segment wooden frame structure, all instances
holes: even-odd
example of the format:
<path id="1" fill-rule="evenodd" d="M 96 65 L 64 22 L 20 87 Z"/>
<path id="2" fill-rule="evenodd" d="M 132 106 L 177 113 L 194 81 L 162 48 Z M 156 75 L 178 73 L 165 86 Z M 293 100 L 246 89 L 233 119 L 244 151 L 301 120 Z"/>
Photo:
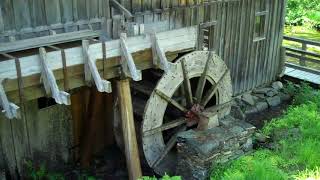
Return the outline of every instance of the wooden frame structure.
<path id="1" fill-rule="evenodd" d="M 240 94 L 257 87 L 275 80 L 281 72 L 284 65 L 281 54 L 281 46 L 286 0 L 147 0 L 97 0 L 23 1 L 5 0 L 0 2 L 0 89 L 1 107 L 7 113 L 0 116 L 0 153 L 3 157 L 0 161 L 0 168 L 6 165 L 11 174 L 18 172 L 23 175 L 23 158 L 28 157 L 35 160 L 34 154 L 39 151 L 45 152 L 53 144 L 61 155 L 53 154 L 54 159 L 63 159 L 63 162 L 68 162 L 72 153 L 65 149 L 61 149 L 59 145 L 76 147 L 79 142 L 79 127 L 83 120 L 83 116 L 71 111 L 76 109 L 80 112 L 89 109 L 86 105 L 73 105 L 73 102 L 86 104 L 88 98 L 83 100 L 77 99 L 82 96 L 87 97 L 85 87 L 90 86 L 100 92 L 112 93 L 112 80 L 124 75 L 136 81 L 141 80 L 141 71 L 152 68 L 158 68 L 166 71 L 170 71 L 172 61 L 181 54 L 198 49 L 210 49 L 215 51 L 225 62 L 230 70 L 234 95 Z M 43 97 L 53 97 L 58 104 L 65 104 L 41 108 L 39 103 Z M 56 127 L 65 137 L 49 140 L 49 137 L 56 135 L 52 127 Z M 22 111 L 20 120 L 14 119 L 20 115 L 18 106 Z M 77 136 L 75 141 L 71 142 L 72 136 Z M 67 133 L 75 128 L 73 135 Z M 59 117 L 55 122 L 51 116 Z M 40 114 L 44 120 L 39 122 Z M 69 115 L 73 114 L 73 121 Z M 66 106 L 71 103 L 71 108 Z M 46 141 L 50 143 L 39 143 Z M 42 130 L 38 131 L 41 126 Z"/>

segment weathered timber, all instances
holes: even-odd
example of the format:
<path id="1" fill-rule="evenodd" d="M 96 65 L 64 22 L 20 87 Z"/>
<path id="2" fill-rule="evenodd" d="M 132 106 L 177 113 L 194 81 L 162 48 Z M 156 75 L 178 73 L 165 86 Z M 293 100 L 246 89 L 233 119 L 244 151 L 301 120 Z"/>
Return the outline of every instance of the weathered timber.
<path id="1" fill-rule="evenodd" d="M 157 34 L 159 44 L 163 49 L 167 56 L 178 51 L 188 51 L 194 49 L 196 40 L 195 32 L 197 27 L 188 27 L 190 28 L 185 28 Z M 25 95 L 27 99 L 32 99 L 43 96 L 42 88 L 39 83 L 40 81 L 39 77 L 40 69 L 39 63 L 40 59 L 39 55 L 33 55 L 31 56 L 23 57 L 19 59 L 20 61 L 25 91 Z M 128 46 L 128 50 L 132 55 L 137 68 L 141 70 L 152 68 L 152 62 L 151 43 L 150 36 L 140 36 L 136 37 L 128 37 L 126 43 Z M 83 67 L 84 60 L 82 51 L 82 47 L 74 47 L 76 48 L 65 49 L 70 86 L 71 89 L 85 85 L 83 76 L 84 72 Z M 106 41 L 106 53 L 105 70 L 103 75 L 100 76 L 106 79 L 110 79 L 119 76 L 120 55 L 120 40 Z M 16 92 L 18 88 L 16 81 L 17 76 L 13 58 L 9 60 L 0 62 L 0 76 L 9 79 L 4 85 L 6 91 L 12 101 L 17 102 L 18 97 Z M 58 85 L 60 89 L 63 89 L 63 78 L 61 54 L 60 51 L 47 52 L 47 60 L 48 66 L 54 73 Z M 89 46 L 88 51 L 92 59 L 97 59 L 97 67 L 101 74 L 103 65 L 102 64 L 103 55 L 102 48 L 102 43 L 97 43 Z"/>
<path id="2" fill-rule="evenodd" d="M 123 80 L 119 80 L 117 83 L 118 92 L 120 109 L 121 118 L 122 130 L 124 141 L 125 147 L 126 159 L 129 175 L 129 179 L 131 180 L 135 180 L 141 177 L 142 175 L 140 162 L 138 146 L 137 142 L 133 116 L 132 103 L 129 83 L 130 83 L 129 79 L 125 79 Z"/>

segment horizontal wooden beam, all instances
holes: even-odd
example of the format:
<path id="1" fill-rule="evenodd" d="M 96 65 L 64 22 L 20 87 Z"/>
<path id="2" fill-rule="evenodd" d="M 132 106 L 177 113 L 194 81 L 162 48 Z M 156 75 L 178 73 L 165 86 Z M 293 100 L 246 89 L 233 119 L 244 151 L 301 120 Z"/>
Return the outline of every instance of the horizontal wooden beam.
<path id="1" fill-rule="evenodd" d="M 320 75 L 320 71 L 318 70 L 313 69 L 306 67 L 301 66 L 286 62 L 285 65 L 286 67 L 290 67 L 291 68 L 300 70 L 311 73 L 315 74 Z"/>
<path id="2" fill-rule="evenodd" d="M 128 11 L 125 7 L 115 0 L 110 0 L 111 5 L 115 8 L 122 12 L 123 13 L 125 17 L 129 19 L 134 17 L 129 10 Z"/>
<path id="3" fill-rule="evenodd" d="M 286 52 L 286 56 L 298 59 L 298 60 L 303 59 L 304 61 L 308 61 L 316 64 L 320 64 L 320 60 L 313 58 L 307 57 L 300 55 L 288 52 Z"/>
<path id="4" fill-rule="evenodd" d="M 97 68 L 100 74 L 103 79 L 111 79 L 119 76 L 119 69 L 121 65 L 121 56 L 120 41 L 118 40 L 106 41 L 106 60 L 102 62 L 103 56 L 102 47 L 102 43 L 97 43 L 89 45 L 88 52 L 91 58 L 97 60 L 96 63 Z M 158 33 L 157 36 L 159 44 L 166 54 L 168 60 L 179 52 L 188 51 L 195 49 L 196 39 L 196 27 L 189 27 L 170 31 Z M 41 71 L 40 66 L 40 58 L 38 54 L 19 58 L 21 66 L 23 85 L 26 99 L 34 99 L 45 95 L 43 87 L 40 81 L 40 75 Z M 128 48 L 128 50 L 132 55 L 134 62 L 139 70 L 145 70 L 153 67 L 153 57 L 151 49 L 151 39 L 149 35 L 145 36 L 129 37 L 126 41 Z M 85 85 L 84 74 L 84 60 L 82 47 L 72 47 L 74 48 L 65 49 L 66 63 L 67 65 L 69 88 L 74 89 Z M 10 100 L 14 102 L 19 102 L 17 76 L 14 59 L 5 60 L 0 62 L 0 77 L 9 79 L 4 84 L 5 91 L 6 91 Z M 60 51 L 47 52 L 47 60 L 48 66 L 53 72 L 60 90 L 64 90 L 64 80 L 62 59 Z"/>
<path id="5" fill-rule="evenodd" d="M 67 33 L 57 34 L 53 35 L 34 38 L 21 40 L 12 42 L 5 43 L 1 43 L 0 46 L 0 52 L 2 53 L 6 53 L 16 51 L 20 51 L 22 50 L 36 48 L 44 46 L 59 44 L 67 42 L 77 41 L 82 39 L 85 38 L 92 38 L 99 37 L 101 31 L 83 30 L 79 31 Z"/>
<path id="6" fill-rule="evenodd" d="M 306 55 L 313 56 L 319 58 L 320 58 L 320 54 L 315 53 L 299 49 L 290 47 L 285 47 L 287 46 L 283 47 L 288 51 L 292 51 L 292 52 L 301 54 L 302 55 Z M 319 62 L 320 64 L 320 61 Z"/>
<path id="7" fill-rule="evenodd" d="M 320 46 L 320 42 L 310 40 L 294 37 L 284 36 L 283 39 L 285 40 L 292 41 L 305 44 L 317 46 Z"/>

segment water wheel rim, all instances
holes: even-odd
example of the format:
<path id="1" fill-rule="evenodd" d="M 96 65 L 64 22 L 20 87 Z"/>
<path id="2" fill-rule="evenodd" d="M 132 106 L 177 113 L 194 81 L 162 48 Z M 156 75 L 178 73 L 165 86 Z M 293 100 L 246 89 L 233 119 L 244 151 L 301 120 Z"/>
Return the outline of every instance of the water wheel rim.
<path id="1" fill-rule="evenodd" d="M 166 145 L 161 132 L 150 134 L 146 133 L 163 125 L 163 117 L 169 102 L 162 96 L 172 97 L 173 95 L 185 80 L 184 71 L 187 74 L 189 79 L 201 76 L 205 70 L 206 64 L 209 54 L 207 51 L 195 51 L 178 59 L 173 66 L 171 70 L 163 75 L 149 99 L 145 108 L 141 130 L 142 134 L 142 144 L 145 157 L 149 165 L 153 168 L 156 173 L 161 174 L 168 173 L 171 169 L 170 165 L 174 166 L 175 160 L 174 158 L 170 158 L 170 156 L 175 156 L 168 153 L 168 156 L 162 159 L 163 163 L 159 163 L 158 161 L 161 155 L 166 149 Z M 217 88 L 218 92 L 224 92 L 222 93 L 218 93 L 218 104 L 222 104 L 230 101 L 232 94 L 231 77 L 227 67 L 220 57 L 218 57 L 214 52 L 210 61 L 212 61 L 210 66 L 208 66 L 208 71 L 206 75 L 207 80 L 214 84 L 222 80 L 225 83 L 218 83 Z M 223 115 L 229 112 L 230 108 L 226 107 L 220 114 Z"/>

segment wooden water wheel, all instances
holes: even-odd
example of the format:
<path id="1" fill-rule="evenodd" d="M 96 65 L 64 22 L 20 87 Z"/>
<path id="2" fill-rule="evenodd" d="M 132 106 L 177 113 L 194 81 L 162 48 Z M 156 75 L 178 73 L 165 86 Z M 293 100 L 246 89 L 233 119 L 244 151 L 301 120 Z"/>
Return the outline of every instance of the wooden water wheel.
<path id="1" fill-rule="evenodd" d="M 136 109 L 136 114 L 140 114 L 142 118 L 142 122 L 136 122 L 137 125 L 141 127 L 140 138 L 144 156 L 148 164 L 156 173 L 160 174 L 169 173 L 173 174 L 177 160 L 175 147 L 177 133 L 192 128 L 203 130 L 211 126 L 212 122 L 215 126 L 219 117 L 226 115 L 230 110 L 230 104 L 232 92 L 230 73 L 225 63 L 214 52 L 204 51 L 194 51 L 183 56 L 172 64 L 170 70 L 162 75 L 155 87 L 150 87 L 151 82 L 139 82 L 139 85 L 133 85 L 133 92 L 137 90 L 145 94 L 145 97 L 149 97 L 147 101 L 142 98 L 137 95 L 133 94 L 133 108 Z M 122 144 L 120 136 L 119 119 L 116 112 L 115 123 L 116 138 L 119 144 Z M 144 111 L 139 110 L 140 106 L 144 106 Z"/>

